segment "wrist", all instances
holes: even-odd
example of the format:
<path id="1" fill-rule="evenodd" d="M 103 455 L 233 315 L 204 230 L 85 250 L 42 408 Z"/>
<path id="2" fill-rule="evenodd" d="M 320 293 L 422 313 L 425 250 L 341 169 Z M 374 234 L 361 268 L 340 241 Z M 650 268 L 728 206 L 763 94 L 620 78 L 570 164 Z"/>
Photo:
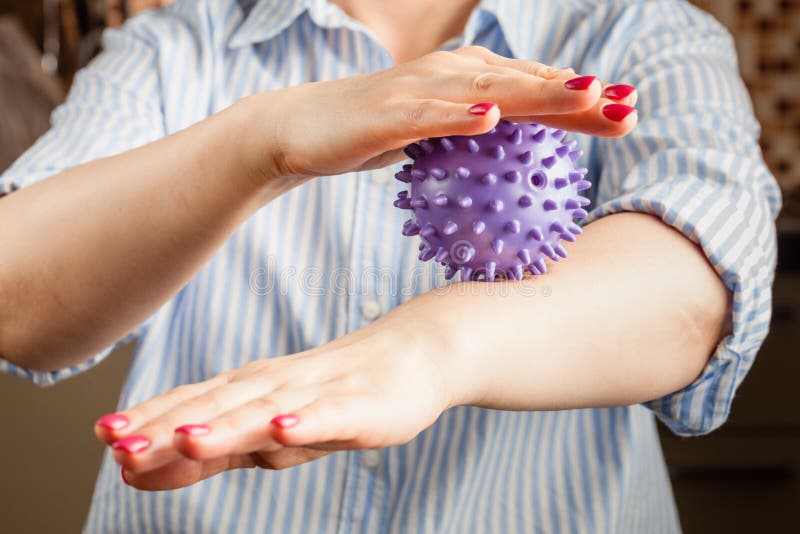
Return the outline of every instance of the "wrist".
<path id="1" fill-rule="evenodd" d="M 476 353 L 480 351 L 480 347 L 470 340 L 481 332 L 471 332 L 469 322 L 463 323 L 458 320 L 459 313 L 447 304 L 447 297 L 436 290 L 417 297 L 396 309 L 405 316 L 398 324 L 403 330 L 400 334 L 411 343 L 413 352 L 423 359 L 435 375 L 444 392 L 446 408 L 464 405 L 478 405 L 483 396 L 482 372 L 479 366 L 480 359 Z"/>
<path id="2" fill-rule="evenodd" d="M 271 91 L 267 93 L 259 93 L 242 98 L 225 111 L 228 115 L 227 132 L 242 165 L 243 178 L 256 187 L 265 203 L 290 189 L 307 181 L 308 177 L 292 175 L 283 163 L 285 159 L 281 149 L 282 144 L 277 132 L 276 126 L 280 121 L 279 112 L 284 106 L 279 103 L 284 91 Z"/>

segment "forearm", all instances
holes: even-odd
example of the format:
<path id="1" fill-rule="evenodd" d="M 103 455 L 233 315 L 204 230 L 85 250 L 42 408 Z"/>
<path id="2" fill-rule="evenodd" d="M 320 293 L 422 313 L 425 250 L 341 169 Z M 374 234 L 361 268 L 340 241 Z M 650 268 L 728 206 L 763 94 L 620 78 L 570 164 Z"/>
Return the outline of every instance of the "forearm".
<path id="1" fill-rule="evenodd" d="M 486 133 L 500 118 L 500 111 L 533 119 L 543 117 L 549 126 L 616 138 L 629 132 L 636 123 L 635 113 L 615 122 L 602 114 L 601 84 L 593 78 L 585 88 L 568 85 L 575 74 L 532 63 L 512 61 L 480 48 L 467 48 L 457 52 L 433 54 L 384 71 L 325 82 L 310 83 L 254 95 L 223 112 L 181 132 L 128 153 L 83 165 L 0 199 L 0 321 L 0 355 L 27 368 L 49 370 L 81 361 L 138 325 L 185 284 L 242 221 L 258 207 L 311 176 L 327 176 L 383 166 L 399 159 L 403 145 L 424 137 Z M 502 63 L 510 72 L 477 94 L 474 81 Z M 430 76 L 430 72 L 446 72 L 447 83 Z M 474 107 L 476 100 L 497 105 Z M 123 125 L 129 118 L 123 114 L 116 122 Z M 156 112 L 148 121 L 159 120 Z"/>
<path id="2" fill-rule="evenodd" d="M 549 275 L 509 284 L 504 293 L 498 284 L 475 283 L 459 284 L 421 296 L 408 304 L 407 317 L 416 316 L 415 325 L 426 325 L 420 339 L 435 351 L 454 404 L 469 404 L 498 409 L 547 410 L 634 404 L 663 396 L 689 385 L 700 373 L 726 329 L 730 298 L 724 285 L 696 245 L 657 219 L 643 214 L 625 213 L 607 217 L 587 226 L 583 235 L 570 249 L 570 260 L 551 266 Z"/>
<path id="3" fill-rule="evenodd" d="M 0 306 L 0 353 L 12 362 L 34 369 L 47 370 L 75 364 L 116 340 L 147 318 L 193 275 L 249 214 L 294 182 L 288 180 L 265 182 L 261 173 L 251 167 L 247 110 L 239 104 L 187 129 L 137 149 L 119 155 L 81 165 L 0 199 Z"/>

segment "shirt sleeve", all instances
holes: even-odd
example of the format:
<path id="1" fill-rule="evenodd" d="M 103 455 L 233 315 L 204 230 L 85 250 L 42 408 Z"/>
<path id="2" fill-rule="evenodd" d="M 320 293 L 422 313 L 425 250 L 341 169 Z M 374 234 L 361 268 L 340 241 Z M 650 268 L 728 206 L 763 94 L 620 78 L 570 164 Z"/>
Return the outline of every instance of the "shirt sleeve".
<path id="1" fill-rule="evenodd" d="M 157 50 L 148 34 L 147 17 L 136 17 L 120 29 L 108 29 L 104 34 L 104 51 L 76 76 L 65 103 L 54 110 L 51 119 L 51 128 L 0 177 L 0 198 L 79 164 L 119 153 L 147 143 L 164 136 L 165 130 L 161 101 Z M 49 372 L 37 372 L 17 366 L 0 357 L 0 372 L 26 378 L 41 386 L 47 386 L 93 367 L 118 345 L 139 334 L 145 328 L 146 322 L 129 336 L 77 366 Z"/>
<path id="2" fill-rule="evenodd" d="M 644 404 L 675 433 L 686 436 L 708 433 L 726 422 L 735 392 L 750 368 L 767 333 L 771 314 L 771 289 L 776 260 L 776 237 L 774 221 L 781 206 L 780 193 L 775 180 L 764 164 L 758 143 L 759 129 L 747 91 L 739 75 L 735 48 L 728 32 L 710 16 L 683 2 L 644 2 L 627 9 L 616 21 L 602 61 L 615 66 L 609 78 L 639 88 L 639 126 L 626 138 L 597 140 L 596 154 L 602 168 L 597 189 L 597 202 L 587 221 L 624 211 L 651 213 L 699 245 L 732 295 L 732 333 L 720 343 L 700 376 L 688 388 Z"/>

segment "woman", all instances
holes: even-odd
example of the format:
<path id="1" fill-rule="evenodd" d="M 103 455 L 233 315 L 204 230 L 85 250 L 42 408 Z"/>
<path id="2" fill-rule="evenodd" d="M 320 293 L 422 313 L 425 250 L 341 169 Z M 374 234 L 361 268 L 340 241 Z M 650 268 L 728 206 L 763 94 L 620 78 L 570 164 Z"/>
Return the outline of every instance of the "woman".
<path id="1" fill-rule="evenodd" d="M 729 37 L 712 19 L 682 2 L 408 1 L 219 1 L 182 1 L 163 11 L 145 14 L 106 35 L 106 51 L 79 75 L 67 103 L 54 116 L 53 129 L 2 178 L 8 196 L 0 200 L 0 224 L 7 229 L 0 247 L 0 368 L 46 385 L 93 366 L 118 339 L 137 335 L 140 343 L 116 413 L 101 418 L 94 430 L 108 448 L 85 531 L 332 532 L 674 532 L 680 529 L 655 429 L 654 413 L 680 435 L 702 434 L 724 423 L 735 390 L 754 359 L 768 325 L 778 192 L 757 150 L 757 131 Z M 387 207 L 395 195 L 390 177 L 403 157 L 399 148 L 418 138 L 486 132 L 503 116 L 580 132 L 597 195 L 583 235 L 570 249 L 570 261 L 549 266 L 547 277 L 498 284 L 460 283 L 441 291 L 441 272 L 417 266 L 415 241 L 397 236 L 404 215 Z M 375 267 L 391 272 L 389 290 L 373 278 Z"/>

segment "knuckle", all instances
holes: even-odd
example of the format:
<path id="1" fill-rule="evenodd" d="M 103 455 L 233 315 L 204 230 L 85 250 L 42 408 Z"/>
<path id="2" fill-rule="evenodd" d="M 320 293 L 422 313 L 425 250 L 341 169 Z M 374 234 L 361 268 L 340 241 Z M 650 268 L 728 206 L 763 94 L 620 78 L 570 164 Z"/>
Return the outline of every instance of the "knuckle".
<path id="1" fill-rule="evenodd" d="M 476 45 L 470 45 L 457 49 L 461 52 L 471 55 L 483 57 L 486 57 L 492 54 L 490 50 L 484 46 Z"/>
<path id="2" fill-rule="evenodd" d="M 263 370 L 267 367 L 272 363 L 270 360 L 255 360 L 247 363 L 238 369 L 238 371 L 235 376 L 238 377 L 243 376 L 247 376 L 253 372 L 258 372 Z"/>
<path id="3" fill-rule="evenodd" d="M 192 389 L 190 385 L 182 385 L 174 388 L 168 392 L 165 396 L 169 401 L 176 403 L 180 403 L 190 398 Z"/>
<path id="4" fill-rule="evenodd" d="M 529 92 L 531 101 L 536 102 L 545 102 L 547 99 L 547 82 L 540 81 L 539 79 L 538 83 L 534 83 L 530 91 Z"/>
<path id="5" fill-rule="evenodd" d="M 369 384 L 369 382 L 361 373 L 351 373 L 341 377 L 340 382 L 340 386 L 344 393 L 356 393 L 363 392 Z M 341 402 L 340 400 L 336 399 L 336 402 Z"/>
<path id="6" fill-rule="evenodd" d="M 561 73 L 556 69 L 550 66 L 537 63 L 533 62 L 528 65 L 527 69 L 530 74 L 549 80 L 554 80 L 559 78 Z"/>
<path id="7" fill-rule="evenodd" d="M 499 79 L 498 74 L 487 72 L 483 72 L 473 76 L 470 82 L 470 93 L 478 95 L 482 95 L 492 90 L 496 85 Z"/>
<path id="8" fill-rule="evenodd" d="M 212 413 L 218 413 L 222 411 L 224 407 L 223 401 L 218 394 L 211 392 L 193 399 L 185 403 L 186 407 L 189 412 Z"/>
<path id="9" fill-rule="evenodd" d="M 229 370 L 221 373 L 216 377 L 222 385 L 228 384 L 236 380 L 241 374 L 237 370 Z"/>
<path id="10" fill-rule="evenodd" d="M 333 397 L 320 404 L 315 415 L 321 420 L 329 420 L 335 417 L 340 416 L 348 410 L 348 401 L 341 397 Z"/>
<path id="11" fill-rule="evenodd" d="M 440 124 L 454 125 L 461 121 L 458 119 L 464 119 L 467 117 L 458 117 L 454 109 L 443 109 L 437 113 L 437 122 Z"/>
<path id="12" fill-rule="evenodd" d="M 425 56 L 427 60 L 429 60 L 435 63 L 439 63 L 448 61 L 452 58 L 454 54 L 449 51 L 440 50 L 436 51 L 430 53 Z"/>
<path id="13" fill-rule="evenodd" d="M 418 103 L 406 110 L 405 117 L 405 121 L 409 129 L 409 133 L 418 138 L 424 137 L 424 126 L 426 117 L 427 117 L 430 104 L 426 102 Z"/>
<path id="14" fill-rule="evenodd" d="M 266 397 L 260 397 L 250 400 L 247 404 L 247 406 L 257 411 L 261 411 L 269 413 L 280 413 L 280 405 L 274 400 L 270 398 Z"/>

